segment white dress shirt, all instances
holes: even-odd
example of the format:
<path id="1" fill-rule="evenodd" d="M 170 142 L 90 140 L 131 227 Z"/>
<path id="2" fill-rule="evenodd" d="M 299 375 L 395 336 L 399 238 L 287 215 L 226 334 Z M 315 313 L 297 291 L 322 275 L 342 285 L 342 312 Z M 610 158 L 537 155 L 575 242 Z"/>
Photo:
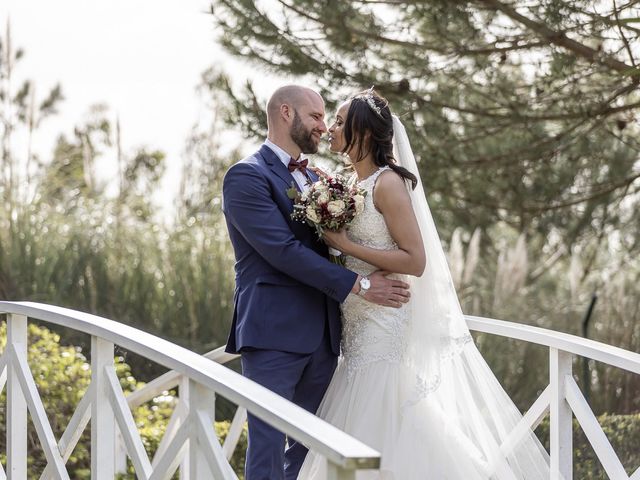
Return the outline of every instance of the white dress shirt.
<path id="1" fill-rule="evenodd" d="M 285 151 L 280 147 L 275 144 L 268 139 L 263 143 L 273 151 L 287 168 L 292 157 Z M 309 187 L 307 178 L 300 170 L 296 170 L 291 173 L 294 179 L 302 191 L 306 191 Z M 303 157 L 301 155 L 300 159 L 301 161 Z"/>

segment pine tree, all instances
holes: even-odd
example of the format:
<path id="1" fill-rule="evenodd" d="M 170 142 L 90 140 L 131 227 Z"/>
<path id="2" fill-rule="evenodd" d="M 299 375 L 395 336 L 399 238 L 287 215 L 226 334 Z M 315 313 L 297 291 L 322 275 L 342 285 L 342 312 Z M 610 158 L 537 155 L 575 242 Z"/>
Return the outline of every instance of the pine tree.
<path id="1" fill-rule="evenodd" d="M 216 0 L 210 12 L 221 33 L 221 43 L 232 55 L 243 57 L 272 72 L 296 76 L 317 84 L 328 104 L 328 113 L 349 94 L 374 85 L 405 122 L 436 219 L 446 239 L 457 225 L 469 231 L 505 222 L 518 230 L 550 236 L 560 231 L 556 245 L 566 247 L 619 220 L 619 205 L 623 198 L 632 198 L 639 186 L 637 127 L 633 119 L 640 104 L 637 89 L 640 78 L 635 56 L 639 32 L 636 2 L 546 0 L 537 2 L 485 0 L 376 1 L 290 0 L 259 2 L 244 0 Z M 229 116 L 230 123 L 242 126 L 245 134 L 264 135 L 264 115 L 250 83 L 243 92 L 234 92 L 222 76 L 218 84 L 234 103 Z"/>

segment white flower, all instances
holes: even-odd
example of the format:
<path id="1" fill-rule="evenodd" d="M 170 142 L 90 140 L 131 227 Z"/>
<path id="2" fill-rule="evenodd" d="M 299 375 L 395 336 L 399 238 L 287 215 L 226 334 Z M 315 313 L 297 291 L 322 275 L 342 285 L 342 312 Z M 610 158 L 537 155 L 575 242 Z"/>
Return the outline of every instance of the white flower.
<path id="1" fill-rule="evenodd" d="M 315 210 L 312 206 L 308 206 L 306 209 L 306 215 L 308 219 L 314 223 L 318 223 L 320 219 L 319 218 Z"/>
<path id="2" fill-rule="evenodd" d="M 330 201 L 329 200 L 330 197 L 329 196 L 328 191 L 324 191 L 326 192 L 322 192 L 317 198 L 317 203 L 320 204 L 325 204 Z"/>
<path id="3" fill-rule="evenodd" d="M 329 212 L 334 216 L 338 216 L 343 213 L 345 209 L 345 205 L 344 201 L 340 200 L 335 200 L 330 202 L 329 202 L 327 206 Z"/>
<path id="4" fill-rule="evenodd" d="M 309 196 L 308 191 L 304 191 L 301 195 L 300 199 L 302 202 L 306 202 L 307 201 Z"/>
<path id="5" fill-rule="evenodd" d="M 328 191 L 329 189 L 327 185 L 321 181 L 319 181 L 314 184 L 314 190 L 319 193 L 329 192 Z"/>
<path id="6" fill-rule="evenodd" d="M 364 209 L 364 196 L 359 194 L 355 194 L 353 198 L 355 203 L 355 206 L 356 214 L 360 214 Z"/>

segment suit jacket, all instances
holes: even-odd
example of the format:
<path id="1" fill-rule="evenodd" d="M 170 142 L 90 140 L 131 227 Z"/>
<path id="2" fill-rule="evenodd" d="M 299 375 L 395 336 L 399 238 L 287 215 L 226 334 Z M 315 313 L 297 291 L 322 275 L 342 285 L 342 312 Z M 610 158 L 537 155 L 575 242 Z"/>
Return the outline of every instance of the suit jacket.
<path id="1" fill-rule="evenodd" d="M 294 203 L 285 193 L 293 184 L 297 185 L 287 168 L 270 148 L 264 144 L 259 151 L 235 164 L 226 172 L 223 185 L 223 210 L 236 259 L 235 270 L 234 314 L 227 346 L 227 352 L 237 353 L 244 348 L 256 348 L 301 353 L 311 353 L 318 347 L 327 327 L 333 352 L 338 355 L 341 330 L 339 305 L 349 293 L 356 279 L 356 274 L 327 260 L 327 247 L 317 236 L 314 229 L 290 218 Z"/>

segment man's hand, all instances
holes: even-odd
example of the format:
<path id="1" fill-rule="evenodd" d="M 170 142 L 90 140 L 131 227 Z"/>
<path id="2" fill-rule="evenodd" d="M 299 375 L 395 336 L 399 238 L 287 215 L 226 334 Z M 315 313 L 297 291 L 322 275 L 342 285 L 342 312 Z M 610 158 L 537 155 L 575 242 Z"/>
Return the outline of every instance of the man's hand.
<path id="1" fill-rule="evenodd" d="M 368 276 L 371 283 L 370 287 L 366 293 L 361 296 L 368 301 L 380 305 L 398 308 L 409 301 L 410 297 L 409 286 L 407 283 L 397 280 L 386 278 L 393 272 L 377 271 Z"/>

